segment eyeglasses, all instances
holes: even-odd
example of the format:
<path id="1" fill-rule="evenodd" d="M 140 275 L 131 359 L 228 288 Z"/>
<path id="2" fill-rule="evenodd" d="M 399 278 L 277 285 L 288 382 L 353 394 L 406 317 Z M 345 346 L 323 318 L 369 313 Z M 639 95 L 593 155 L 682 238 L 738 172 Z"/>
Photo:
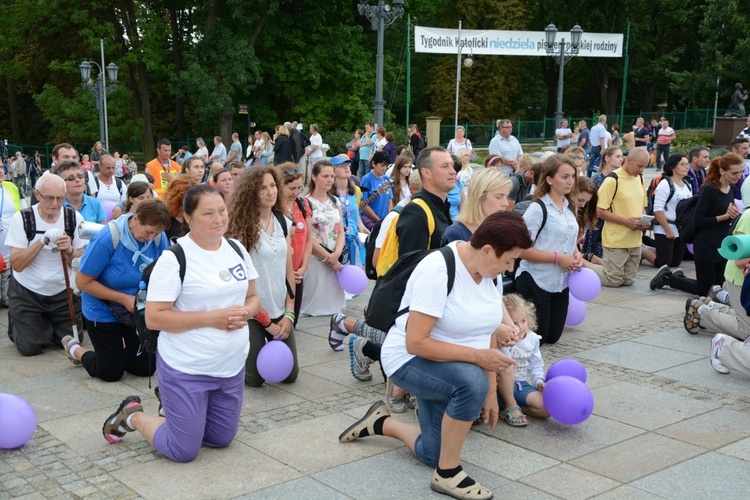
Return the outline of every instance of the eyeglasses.
<path id="1" fill-rule="evenodd" d="M 47 202 L 52 202 L 63 203 L 67 197 L 63 196 L 53 196 L 43 195 L 39 192 L 39 197 L 43 200 Z"/>
<path id="2" fill-rule="evenodd" d="M 297 168 L 293 168 L 289 167 L 291 168 L 287 168 L 284 170 L 285 174 L 291 176 L 297 174 L 295 173 L 300 173 L 302 172 L 300 168 L 298 166 Z"/>
<path id="3" fill-rule="evenodd" d="M 503 126 L 500 128 L 507 129 L 512 129 L 512 125 L 507 125 L 509 126 Z"/>
<path id="4" fill-rule="evenodd" d="M 86 176 L 82 173 L 78 173 L 64 178 L 65 181 L 71 182 L 76 180 L 77 179 L 84 179 L 85 177 Z"/>

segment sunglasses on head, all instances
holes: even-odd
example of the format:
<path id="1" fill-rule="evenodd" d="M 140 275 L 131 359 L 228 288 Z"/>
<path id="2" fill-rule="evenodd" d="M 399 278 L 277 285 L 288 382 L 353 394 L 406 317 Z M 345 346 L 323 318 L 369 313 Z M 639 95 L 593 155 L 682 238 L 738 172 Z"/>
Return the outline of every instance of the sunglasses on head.
<path id="1" fill-rule="evenodd" d="M 302 172 L 300 168 L 298 166 L 297 168 L 293 168 L 289 167 L 291 168 L 287 168 L 284 170 L 285 174 L 291 176 L 297 174 L 295 173 L 300 173 Z"/>

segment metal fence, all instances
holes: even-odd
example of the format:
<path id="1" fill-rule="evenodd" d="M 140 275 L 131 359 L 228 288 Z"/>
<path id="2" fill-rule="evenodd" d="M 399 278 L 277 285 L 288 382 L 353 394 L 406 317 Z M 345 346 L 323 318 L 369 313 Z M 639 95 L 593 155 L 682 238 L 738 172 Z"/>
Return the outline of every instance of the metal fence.
<path id="1" fill-rule="evenodd" d="M 678 112 L 670 112 L 654 111 L 628 115 L 608 115 L 608 128 L 617 123 L 620 127 L 621 134 L 630 131 L 637 118 L 642 116 L 648 123 L 652 119 L 658 119 L 664 117 L 669 120 L 671 127 L 678 131 L 687 129 L 696 130 L 713 130 L 713 109 L 686 109 Z M 555 122 L 555 117 L 536 120 L 513 120 L 513 135 L 521 142 L 527 143 L 549 141 L 554 140 Z M 486 147 L 494 136 L 496 132 L 494 121 L 487 124 L 461 124 L 466 130 L 466 137 L 475 145 L 479 147 Z M 453 124 L 442 124 L 440 132 L 440 144 L 445 145 L 455 136 Z M 597 115 L 585 117 L 566 116 L 572 128 L 581 120 L 585 120 L 590 128 L 597 122 Z"/>

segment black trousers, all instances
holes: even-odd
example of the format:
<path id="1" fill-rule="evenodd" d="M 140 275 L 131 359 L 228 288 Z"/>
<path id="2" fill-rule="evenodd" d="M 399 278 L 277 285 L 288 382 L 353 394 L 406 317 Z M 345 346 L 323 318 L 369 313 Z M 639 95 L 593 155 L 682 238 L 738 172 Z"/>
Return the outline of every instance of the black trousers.
<path id="1" fill-rule="evenodd" d="M 119 323 L 99 322 L 92 322 L 84 317 L 91 342 L 94 350 L 85 352 L 81 360 L 83 366 L 91 377 L 95 377 L 107 382 L 114 382 L 120 380 L 125 372 L 138 376 L 150 376 L 155 372 L 156 356 L 143 352 L 139 354 L 140 343 L 135 329 Z"/>
<path id="2" fill-rule="evenodd" d="M 721 261 L 713 262 L 708 262 L 696 259 L 694 262 L 695 264 L 698 291 L 695 295 L 706 296 L 713 285 L 722 285 L 724 282 L 724 274 L 727 261 L 723 259 Z"/>
<path id="3" fill-rule="evenodd" d="M 557 293 L 550 293 L 540 288 L 528 272 L 523 272 L 516 280 L 516 289 L 519 294 L 535 305 L 538 323 L 536 333 L 542 337 L 540 343 L 554 344 L 558 341 L 562 334 L 565 324 L 569 300 L 569 288 Z"/>
<path id="4" fill-rule="evenodd" d="M 666 264 L 670 267 L 676 267 L 681 263 L 686 249 L 686 245 L 679 237 L 673 240 L 668 239 L 665 235 L 656 233 L 654 236 L 654 243 L 656 252 L 655 267 L 659 268 Z"/>

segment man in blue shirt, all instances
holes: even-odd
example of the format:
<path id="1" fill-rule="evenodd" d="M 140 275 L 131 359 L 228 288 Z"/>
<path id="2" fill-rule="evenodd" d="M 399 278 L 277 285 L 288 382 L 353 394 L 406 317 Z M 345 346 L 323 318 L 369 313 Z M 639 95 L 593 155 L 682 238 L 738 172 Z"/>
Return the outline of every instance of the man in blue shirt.
<path id="1" fill-rule="evenodd" d="M 63 204 L 79 212 L 86 222 L 92 222 L 102 224 L 107 222 L 105 211 L 101 202 L 97 199 L 87 195 L 84 193 L 86 185 L 86 176 L 80 164 L 76 161 L 65 161 L 57 167 L 57 174 L 65 181 L 66 187 L 66 199 Z"/>
<path id="2" fill-rule="evenodd" d="M 381 151 L 376 151 L 373 155 L 371 162 L 371 171 L 361 179 L 361 186 L 363 193 L 363 197 L 362 202 L 367 202 L 368 199 L 373 198 L 361 211 L 362 222 L 370 231 L 376 222 L 385 217 L 391 208 L 390 204 L 393 197 L 392 189 L 387 189 L 387 191 L 381 193 L 377 190 L 385 183 L 391 182 L 391 179 L 385 175 L 389 161 L 388 155 Z"/>

